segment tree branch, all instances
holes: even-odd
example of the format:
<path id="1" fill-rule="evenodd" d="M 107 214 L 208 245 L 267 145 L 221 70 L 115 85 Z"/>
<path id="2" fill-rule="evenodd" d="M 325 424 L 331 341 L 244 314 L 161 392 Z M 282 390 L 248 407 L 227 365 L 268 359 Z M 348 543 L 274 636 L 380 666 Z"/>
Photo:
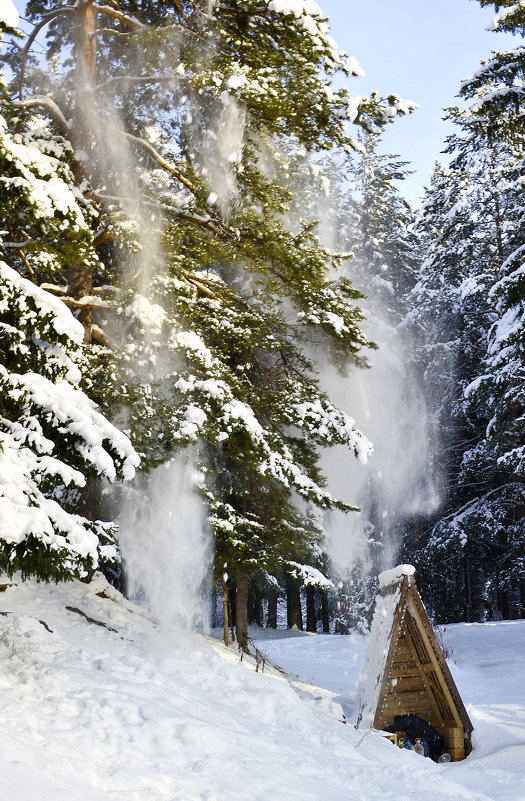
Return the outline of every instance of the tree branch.
<path id="1" fill-rule="evenodd" d="M 23 242 L 9 242 L 1 241 L 1 247 L 6 248 L 19 249 L 23 249 L 27 247 L 31 243 L 30 240 L 26 240 Z"/>
<path id="2" fill-rule="evenodd" d="M 92 36 L 98 36 L 104 34 L 109 34 L 120 37 L 127 37 L 131 35 L 132 31 L 119 31 L 115 29 L 109 28 L 97 28 L 95 32 Z"/>
<path id="3" fill-rule="evenodd" d="M 19 252 L 19 256 L 25 267 L 28 272 L 31 281 L 34 282 L 35 280 L 35 275 L 34 271 L 29 262 L 24 252 L 23 247 L 20 247 L 15 241 L 14 231 L 8 219 L 6 223 L 9 235 L 11 239 L 11 245 L 18 248 Z M 4 243 L 4 247 L 5 245 L 8 243 Z"/>
<path id="4" fill-rule="evenodd" d="M 452 513 L 441 519 L 440 523 L 448 522 L 459 516 L 480 502 L 485 502 L 488 498 L 501 492 L 509 487 L 516 486 L 512 484 L 504 484 L 506 485 L 499 486 L 480 496 L 478 496 L 464 504 L 460 509 Z"/>
<path id="5" fill-rule="evenodd" d="M 17 105 L 21 107 L 30 107 L 34 106 L 44 108 L 48 111 L 60 128 L 63 134 L 69 138 L 71 131 L 71 126 L 59 106 L 50 97 L 38 95 L 23 100 L 19 100 Z"/>
<path id="6" fill-rule="evenodd" d="M 162 156 L 148 141 L 144 139 L 125 132 L 123 132 L 124 137 L 130 141 L 138 145 L 149 152 L 156 161 L 161 166 L 175 176 L 179 182 L 183 184 L 187 188 L 194 194 L 195 192 L 195 188 L 192 183 L 185 178 L 175 167 L 165 160 Z"/>
<path id="7" fill-rule="evenodd" d="M 92 324 L 91 331 L 92 340 L 104 346 L 113 351 L 117 349 L 115 344 L 108 338 L 103 330 L 96 324 Z"/>
<path id="8" fill-rule="evenodd" d="M 75 299 L 69 296 L 64 296 L 60 294 L 58 296 L 68 308 L 86 310 L 91 310 L 114 308 L 113 304 L 102 299 L 89 295 L 79 299 Z"/>
<path id="9" fill-rule="evenodd" d="M 228 238 L 235 239 L 236 236 L 233 230 L 227 228 L 218 222 L 208 217 L 204 217 L 198 214 L 182 210 L 166 203 L 143 200 L 141 201 L 144 206 L 156 210 L 167 211 L 171 213 L 195 223 L 201 227 L 210 231 L 221 238 Z M 125 201 L 130 202 L 137 203 L 137 198 L 128 198 L 108 195 L 93 191 L 88 192 L 89 197 L 103 204 L 118 204 L 120 207 Z"/>
<path id="10" fill-rule="evenodd" d="M 218 299 L 216 294 L 209 289 L 202 283 L 197 279 L 190 275 L 185 275 L 186 280 L 194 286 L 200 291 L 207 296 L 215 300 Z"/>
<path id="11" fill-rule="evenodd" d="M 172 80 L 174 76 L 159 76 L 151 75 L 141 76 L 119 75 L 120 76 L 115 76 L 95 86 L 93 91 L 97 92 L 102 90 L 106 90 L 114 84 L 123 82 L 134 83 L 140 83 L 144 82 L 157 83 L 166 80 Z"/>
<path id="12" fill-rule="evenodd" d="M 27 59 L 31 46 L 41 30 L 50 22 L 57 17 L 63 15 L 73 14 L 76 12 L 76 8 L 72 6 L 65 6 L 50 12 L 44 16 L 40 22 L 36 24 L 25 45 L 22 52 L 22 59 L 20 72 L 19 89 L 19 99 L 23 100 L 23 91 Z"/>
<path id="13" fill-rule="evenodd" d="M 94 2 L 93 7 L 95 11 L 103 15 L 109 16 L 122 22 L 129 26 L 133 30 L 143 30 L 146 26 L 138 20 L 124 13 L 119 10 L 106 5 L 99 5 Z"/>

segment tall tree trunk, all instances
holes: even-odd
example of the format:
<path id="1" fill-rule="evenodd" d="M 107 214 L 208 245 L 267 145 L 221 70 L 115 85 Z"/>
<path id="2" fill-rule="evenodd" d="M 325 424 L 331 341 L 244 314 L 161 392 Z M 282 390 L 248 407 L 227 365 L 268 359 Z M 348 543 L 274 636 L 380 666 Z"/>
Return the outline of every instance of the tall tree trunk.
<path id="1" fill-rule="evenodd" d="M 254 623 L 260 627 L 262 626 L 262 598 L 259 589 L 253 584 L 249 587 L 248 606 L 248 617 L 249 623 Z"/>
<path id="2" fill-rule="evenodd" d="M 287 591 L 287 625 L 289 629 L 295 627 L 303 631 L 303 623 L 301 606 L 300 591 L 301 583 L 296 579 L 288 576 L 286 581 Z"/>
<path id="3" fill-rule="evenodd" d="M 94 91 L 96 80 L 96 13 L 93 0 L 80 0 L 76 13 L 76 37 L 75 46 L 76 68 L 76 88 L 77 92 L 72 125 L 72 141 L 75 152 L 78 156 L 75 160 L 75 177 L 79 183 L 85 178 L 89 179 L 91 174 L 90 165 L 92 160 L 93 134 L 91 117 L 93 113 Z M 77 300 L 93 294 L 93 274 L 91 268 L 79 263 L 69 265 L 68 275 L 69 291 L 70 296 Z M 91 341 L 92 314 L 90 309 L 80 309 L 77 316 L 84 328 L 84 341 L 87 343 Z"/>
<path id="4" fill-rule="evenodd" d="M 248 638 L 248 576 L 244 574 L 237 577 L 236 606 L 236 633 L 238 646 L 240 650 L 249 653 Z"/>
<path id="5" fill-rule="evenodd" d="M 525 618 L 525 578 L 520 578 L 519 584 L 520 602 L 520 613 L 519 618 Z"/>
<path id="6" fill-rule="evenodd" d="M 226 581 L 223 581 L 222 588 L 223 612 L 223 637 L 225 645 L 228 646 L 230 641 L 229 638 L 229 603 L 228 586 Z"/>
<path id="7" fill-rule="evenodd" d="M 321 605 L 322 623 L 323 633 L 330 633 L 330 621 L 329 612 L 328 595 L 326 591 L 321 591 Z"/>
<path id="8" fill-rule="evenodd" d="M 230 626 L 235 627 L 236 623 L 236 588 L 231 586 L 230 586 L 228 590 L 229 617 L 230 621 Z M 234 640 L 234 637 L 231 638 Z"/>
<path id="9" fill-rule="evenodd" d="M 309 632 L 317 632 L 317 627 L 315 601 L 316 590 L 314 586 L 308 585 L 306 588 L 306 630 Z"/>
<path id="10" fill-rule="evenodd" d="M 272 589 L 268 593 L 268 608 L 267 623 L 267 627 L 275 629 L 277 628 L 277 615 L 278 595 L 277 590 Z"/>
<path id="11" fill-rule="evenodd" d="M 217 608 L 218 598 L 218 589 L 216 585 L 212 583 L 210 594 L 210 624 L 212 629 L 216 628 L 218 624 Z"/>

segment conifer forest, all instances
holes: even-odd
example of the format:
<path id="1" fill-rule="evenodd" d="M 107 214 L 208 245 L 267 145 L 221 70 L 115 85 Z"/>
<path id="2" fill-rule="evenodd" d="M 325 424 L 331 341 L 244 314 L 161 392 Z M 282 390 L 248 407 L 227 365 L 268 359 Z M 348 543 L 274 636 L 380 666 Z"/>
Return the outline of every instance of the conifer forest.
<path id="1" fill-rule="evenodd" d="M 403 197 L 403 180 L 412 166 L 384 148 L 382 136 L 400 117 L 418 113 L 416 104 L 399 96 L 359 95 L 360 64 L 337 46 L 322 10 L 313 0 L 27 0 L 24 36 L 12 0 L 0 1 L 0 251 L 0 570 L 53 582 L 103 575 L 129 597 L 156 592 L 166 604 L 171 585 L 182 588 L 173 612 L 223 627 L 224 637 L 248 651 L 248 623 L 341 633 L 368 628 L 380 572 L 402 562 L 416 566 L 420 593 L 437 622 L 483 622 L 496 607 L 507 620 L 525 616 L 525 3 L 471 0 L 494 11 L 494 49 L 460 86 L 445 113 L 454 124 L 417 210 Z M 514 34 L 514 49 L 498 49 L 498 31 Z"/>

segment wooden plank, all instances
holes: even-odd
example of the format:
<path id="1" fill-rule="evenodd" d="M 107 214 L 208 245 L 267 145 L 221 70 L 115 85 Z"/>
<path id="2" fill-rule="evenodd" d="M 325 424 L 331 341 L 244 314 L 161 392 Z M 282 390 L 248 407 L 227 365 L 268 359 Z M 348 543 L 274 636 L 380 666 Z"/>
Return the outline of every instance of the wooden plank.
<path id="1" fill-rule="evenodd" d="M 420 622 L 433 653 L 435 663 L 439 665 L 449 693 L 454 705 L 454 716 L 455 720 L 458 725 L 463 725 L 469 736 L 472 731 L 472 725 L 453 678 L 427 614 L 424 605 L 414 584 L 412 588 L 410 597 L 414 608 L 415 615 L 420 618 Z"/>
<path id="2" fill-rule="evenodd" d="M 414 675 L 412 676 L 406 676 L 397 678 L 397 677 L 390 679 L 389 683 L 390 691 L 394 693 L 416 691 L 425 691 L 425 687 L 424 684 L 419 675 Z"/>
<path id="3" fill-rule="evenodd" d="M 451 712 L 456 725 L 463 725 L 457 708 L 446 681 L 442 670 L 431 642 L 424 627 L 423 622 L 419 617 L 416 610 L 409 605 L 407 612 L 411 623 L 418 631 L 425 643 L 425 647 L 429 657 L 428 661 L 434 666 L 435 675 L 438 683 L 443 700 L 446 701 L 447 713 L 443 707 L 437 709 L 438 713 L 443 717 L 443 713 L 448 717 Z M 436 702 L 433 695 L 434 705 Z"/>
<path id="4" fill-rule="evenodd" d="M 392 663 L 397 663 L 412 662 L 413 660 L 412 650 L 408 646 L 401 648 L 396 647 L 393 653 Z"/>
<path id="5" fill-rule="evenodd" d="M 414 666 L 399 668 L 393 666 L 390 672 L 389 677 L 391 679 L 395 678 L 399 679 L 407 677 L 419 676 L 419 670 L 415 663 L 412 665 Z"/>
<path id="6" fill-rule="evenodd" d="M 463 727 L 441 727 L 439 730 L 441 735 L 443 736 L 446 742 L 453 746 L 464 743 L 464 731 Z"/>
<path id="7" fill-rule="evenodd" d="M 465 759 L 465 749 L 463 744 L 460 748 L 446 748 L 446 752 L 450 754 L 452 762 L 456 762 L 461 761 Z"/>
<path id="8" fill-rule="evenodd" d="M 415 714 L 426 720 L 432 719 L 436 719 L 435 713 L 430 704 L 426 693 L 422 692 L 411 693 L 389 694 L 385 697 L 382 707 L 383 712 L 393 713 L 393 717 L 404 714 Z"/>
<path id="9" fill-rule="evenodd" d="M 431 719 L 443 725 L 443 714 L 437 702 L 431 687 L 428 676 L 418 656 L 416 648 L 411 639 L 409 641 L 414 653 L 414 658 L 418 667 L 421 679 L 424 685 L 428 700 L 428 704 L 431 710 Z M 409 617 L 407 621 L 407 630 L 409 633 L 408 625 L 411 618 Z"/>

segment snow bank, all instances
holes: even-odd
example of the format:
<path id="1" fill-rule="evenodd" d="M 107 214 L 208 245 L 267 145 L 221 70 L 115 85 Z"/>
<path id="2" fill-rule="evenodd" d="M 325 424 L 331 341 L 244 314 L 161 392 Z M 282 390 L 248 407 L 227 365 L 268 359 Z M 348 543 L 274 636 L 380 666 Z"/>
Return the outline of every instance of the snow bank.
<path id="1" fill-rule="evenodd" d="M 241 662 L 237 650 L 190 633 L 161 631 L 141 608 L 127 602 L 99 576 L 92 584 L 47 585 L 1 579 L 0 652 L 0 764 L 3 797 L 20 801 L 174 801 L 346 801 L 384 801 L 402 798 L 406 801 L 482 801 L 521 797 L 518 785 L 507 784 L 508 795 L 489 795 L 474 788 L 476 770 L 458 775 L 459 766 L 440 766 L 411 752 L 398 750 L 378 734 L 366 735 L 343 723 L 338 695 L 284 673 L 245 657 Z M 298 664 L 324 666 L 324 676 L 342 686 L 351 685 L 360 667 L 360 642 L 349 637 L 305 636 L 273 632 L 275 656 L 286 656 L 285 644 L 293 645 Z M 503 790 L 499 775 L 490 776 L 491 785 Z M 501 683 L 493 682 L 493 695 Z"/>

